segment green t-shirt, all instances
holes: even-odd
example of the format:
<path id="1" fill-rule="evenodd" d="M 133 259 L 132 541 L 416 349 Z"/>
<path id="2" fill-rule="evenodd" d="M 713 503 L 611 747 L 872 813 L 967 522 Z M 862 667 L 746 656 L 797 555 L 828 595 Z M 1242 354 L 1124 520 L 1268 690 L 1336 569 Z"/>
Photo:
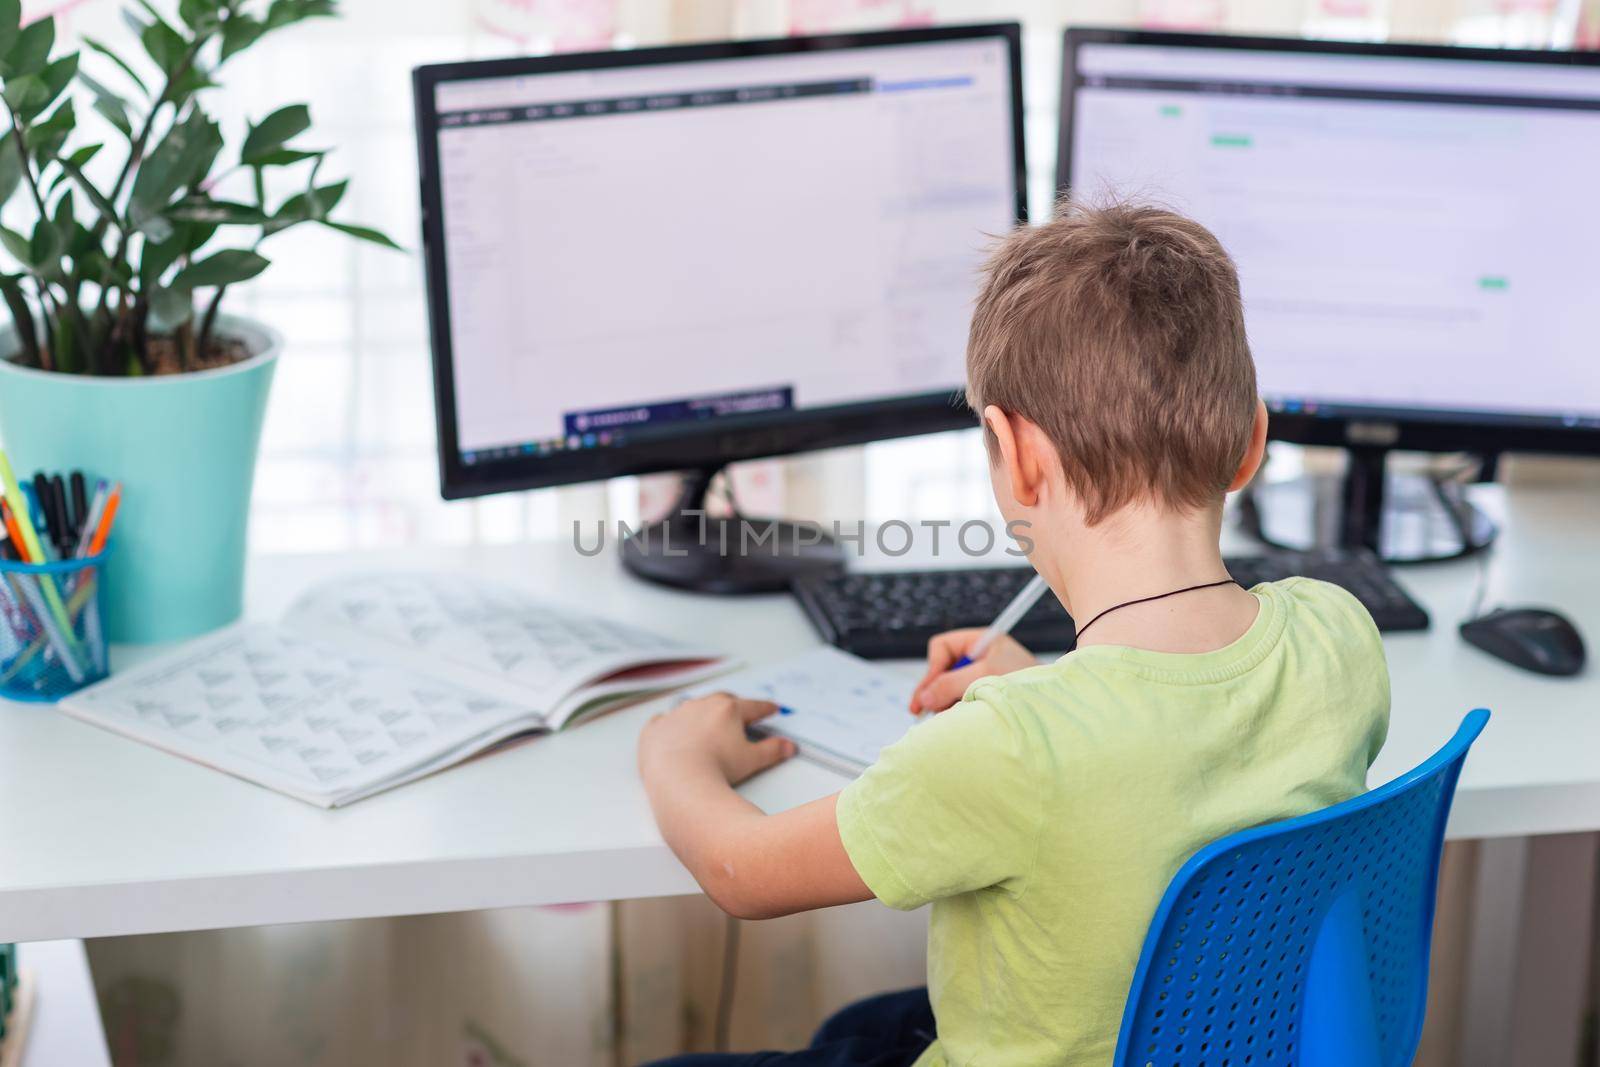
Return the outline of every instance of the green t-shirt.
<path id="1" fill-rule="evenodd" d="M 1245 635 L 1223 649 L 1196 655 L 1158 653 L 1117 646 L 1087 646 L 1050 664 L 974 683 L 958 706 L 913 729 L 839 796 L 837 818 L 843 843 L 857 871 L 880 901 L 903 910 L 933 902 L 928 947 L 929 985 L 939 1036 L 917 1067 L 1031 1065 L 1105 1066 L 1112 1060 L 1128 987 L 1155 907 L 1178 866 L 1205 844 L 1240 829 L 1313 811 L 1357 795 L 1386 736 L 1391 692 L 1381 642 L 1370 616 L 1350 594 L 1330 584 L 1296 578 L 1256 587 L 1259 615 Z"/>

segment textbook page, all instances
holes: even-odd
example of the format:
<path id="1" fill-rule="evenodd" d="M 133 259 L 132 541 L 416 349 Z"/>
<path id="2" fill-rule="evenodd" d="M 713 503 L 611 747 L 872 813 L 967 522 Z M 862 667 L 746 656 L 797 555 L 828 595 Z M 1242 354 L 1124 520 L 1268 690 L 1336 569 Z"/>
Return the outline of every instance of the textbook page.
<path id="1" fill-rule="evenodd" d="M 538 703 L 545 712 L 565 703 L 580 688 L 641 665 L 665 663 L 697 664 L 722 658 L 715 650 L 687 645 L 638 627 L 551 605 L 519 591 L 448 572 L 408 573 L 362 574 L 319 585 L 300 598 L 284 619 L 289 628 L 406 663 L 424 665 L 428 671 L 509 700 Z M 655 689 L 669 688 L 705 676 L 696 671 L 677 678 L 665 672 Z"/>
<path id="2" fill-rule="evenodd" d="M 502 737 L 542 727 L 542 717 L 531 707 L 438 679 L 363 653 L 298 635 L 281 626 L 246 624 L 222 631 L 72 695 L 58 705 L 63 712 L 150 745 L 321 806 L 336 806 L 457 761 Z"/>

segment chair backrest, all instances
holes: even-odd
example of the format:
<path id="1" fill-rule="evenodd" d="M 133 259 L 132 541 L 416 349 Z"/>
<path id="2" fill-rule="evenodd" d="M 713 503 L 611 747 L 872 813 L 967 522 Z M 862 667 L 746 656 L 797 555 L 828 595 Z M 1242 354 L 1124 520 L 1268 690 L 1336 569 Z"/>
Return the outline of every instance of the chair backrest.
<path id="1" fill-rule="evenodd" d="M 1462 762 L 1490 715 L 1481 708 L 1469 713 L 1452 739 L 1428 761 L 1390 783 L 1320 812 L 1235 833 L 1201 849 L 1174 876 L 1154 916 L 1130 989 L 1117 1048 L 1115 1067 L 1402 1067 L 1411 1063 L 1422 1029 L 1438 868 L 1446 822 Z"/>

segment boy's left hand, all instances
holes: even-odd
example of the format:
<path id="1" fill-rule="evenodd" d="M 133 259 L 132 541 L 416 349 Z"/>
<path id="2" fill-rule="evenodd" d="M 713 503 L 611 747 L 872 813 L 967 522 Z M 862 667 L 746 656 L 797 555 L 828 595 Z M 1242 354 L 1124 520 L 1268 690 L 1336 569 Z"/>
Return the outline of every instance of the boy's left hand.
<path id="1" fill-rule="evenodd" d="M 794 743 L 774 736 L 754 742 L 747 737 L 745 728 L 778 711 L 776 703 L 741 699 L 723 691 L 683 702 L 664 714 L 656 715 L 646 724 L 640 736 L 638 757 L 641 773 L 648 779 L 657 770 L 667 770 L 694 761 L 708 761 L 732 786 L 791 757 L 795 752 Z"/>

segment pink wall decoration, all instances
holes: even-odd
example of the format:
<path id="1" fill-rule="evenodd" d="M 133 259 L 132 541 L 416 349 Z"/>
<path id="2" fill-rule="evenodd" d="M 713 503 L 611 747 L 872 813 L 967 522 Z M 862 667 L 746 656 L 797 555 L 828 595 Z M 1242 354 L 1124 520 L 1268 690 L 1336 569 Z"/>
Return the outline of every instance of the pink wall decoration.
<path id="1" fill-rule="evenodd" d="M 843 30 L 930 25 L 935 19 L 934 5 L 928 0 L 790 0 L 789 32 L 799 35 Z"/>
<path id="2" fill-rule="evenodd" d="M 581 51 L 610 48 L 614 43 L 617 29 L 617 0 L 473 0 L 474 22 L 484 31 L 511 40 L 524 50 Z"/>
<path id="3" fill-rule="evenodd" d="M 1138 19 L 1140 25 L 1149 28 L 1187 30 L 1216 30 L 1224 27 L 1227 13 L 1225 0 L 1139 0 Z"/>

